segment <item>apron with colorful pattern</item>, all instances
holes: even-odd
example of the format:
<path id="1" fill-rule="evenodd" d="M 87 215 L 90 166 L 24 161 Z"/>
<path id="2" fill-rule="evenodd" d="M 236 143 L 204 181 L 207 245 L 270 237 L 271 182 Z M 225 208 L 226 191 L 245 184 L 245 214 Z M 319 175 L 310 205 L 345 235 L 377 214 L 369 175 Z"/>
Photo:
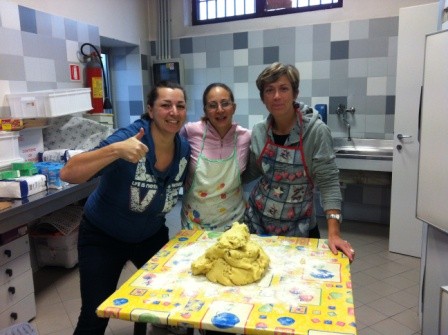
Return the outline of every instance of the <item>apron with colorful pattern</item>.
<path id="1" fill-rule="evenodd" d="M 194 229 L 224 231 L 231 227 L 233 222 L 242 220 L 246 206 L 246 203 L 243 197 L 243 192 L 236 145 L 237 141 L 237 137 L 236 132 L 234 138 L 234 149 L 232 155 L 224 159 L 209 159 L 202 153 L 207 130 L 205 130 L 201 148 L 191 186 L 187 193 L 184 196 L 181 214 L 182 229 Z"/>
<path id="2" fill-rule="evenodd" d="M 275 144 L 269 135 L 270 126 L 269 125 L 267 140 L 258 160 L 264 173 L 251 193 L 249 200 L 250 205 L 245 216 L 245 223 L 249 226 L 251 233 L 262 235 L 274 235 L 304 237 L 308 237 L 311 219 L 313 211 L 313 194 L 314 186 L 308 172 L 304 157 L 303 144 L 303 123 L 300 110 L 297 117 L 300 131 L 300 138 L 298 146 L 287 146 Z"/>

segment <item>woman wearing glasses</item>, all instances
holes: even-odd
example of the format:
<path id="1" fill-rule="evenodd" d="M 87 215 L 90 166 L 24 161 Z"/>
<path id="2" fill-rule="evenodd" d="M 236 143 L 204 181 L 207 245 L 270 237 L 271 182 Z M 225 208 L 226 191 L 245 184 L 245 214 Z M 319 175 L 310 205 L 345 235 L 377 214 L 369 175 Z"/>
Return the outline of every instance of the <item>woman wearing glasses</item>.
<path id="1" fill-rule="evenodd" d="M 229 87 L 222 83 L 212 83 L 205 90 L 203 94 L 204 115 L 200 121 L 187 123 L 181 131 L 180 134 L 188 139 L 191 147 L 191 158 L 184 190 L 181 219 L 183 229 L 195 229 L 223 231 L 230 227 L 233 222 L 242 220 L 246 206 L 241 179 L 241 175 L 246 168 L 250 142 L 250 131 L 233 122 L 233 118 L 236 108 L 233 93 Z"/>
<path id="2" fill-rule="evenodd" d="M 148 95 L 147 110 L 140 119 L 128 126 L 120 129 L 103 141 L 93 150 L 74 156 L 61 171 L 60 178 L 70 183 L 82 183 L 96 176 L 101 176 L 99 185 L 88 198 L 84 208 L 84 216 L 80 224 L 78 246 L 80 282 L 82 304 L 80 316 L 74 334 L 104 334 L 108 322 L 108 318 L 98 318 L 94 310 L 111 294 L 115 291 L 122 269 L 128 260 L 132 261 L 137 268 L 141 267 L 169 241 L 168 229 L 165 224 L 165 216 L 176 203 L 179 189 L 183 184 L 186 174 L 190 151 L 188 142 L 177 134 L 186 120 L 186 95 L 184 89 L 176 83 L 161 82 L 155 86 Z"/>

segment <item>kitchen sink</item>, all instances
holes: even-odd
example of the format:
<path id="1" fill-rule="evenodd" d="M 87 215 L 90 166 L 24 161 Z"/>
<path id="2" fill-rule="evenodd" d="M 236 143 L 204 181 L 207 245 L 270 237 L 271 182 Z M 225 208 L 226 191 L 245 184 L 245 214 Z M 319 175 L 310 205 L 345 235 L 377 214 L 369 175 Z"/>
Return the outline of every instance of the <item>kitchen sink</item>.
<path id="1" fill-rule="evenodd" d="M 335 153 L 337 158 L 350 158 L 363 159 L 386 160 L 392 160 L 393 156 L 393 140 L 375 139 L 352 138 L 350 141 L 346 138 L 333 138 L 333 142 Z"/>

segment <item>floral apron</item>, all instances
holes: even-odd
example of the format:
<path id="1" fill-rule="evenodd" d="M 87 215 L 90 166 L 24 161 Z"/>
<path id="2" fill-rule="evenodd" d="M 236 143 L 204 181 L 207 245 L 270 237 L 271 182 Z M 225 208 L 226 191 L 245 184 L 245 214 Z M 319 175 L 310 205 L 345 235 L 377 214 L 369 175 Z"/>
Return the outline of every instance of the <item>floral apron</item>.
<path id="1" fill-rule="evenodd" d="M 297 112 L 300 132 L 300 140 L 298 146 L 284 146 L 275 144 L 269 135 L 270 125 L 268 131 L 267 141 L 258 159 L 263 171 L 263 175 L 251 193 L 249 200 L 249 207 L 245 216 L 245 222 L 249 226 L 251 233 L 273 235 L 308 237 L 311 221 L 313 210 L 313 195 L 314 185 L 310 177 L 305 163 L 303 147 L 303 129 L 301 112 Z"/>
<path id="2" fill-rule="evenodd" d="M 182 229 L 198 229 L 207 230 L 224 231 L 231 227 L 232 223 L 243 219 L 246 203 L 244 199 L 236 147 L 237 139 L 236 132 L 234 138 L 234 149 L 232 155 L 224 159 L 209 159 L 202 153 L 207 130 L 205 130 L 203 137 L 201 151 L 199 155 L 191 186 L 187 193 L 184 196 L 181 214 Z"/>

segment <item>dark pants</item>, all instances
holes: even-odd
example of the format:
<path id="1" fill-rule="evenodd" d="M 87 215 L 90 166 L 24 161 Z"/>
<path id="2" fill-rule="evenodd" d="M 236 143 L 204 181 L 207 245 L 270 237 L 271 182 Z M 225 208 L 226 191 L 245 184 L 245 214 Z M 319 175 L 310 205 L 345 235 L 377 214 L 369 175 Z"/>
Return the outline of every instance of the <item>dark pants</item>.
<path id="1" fill-rule="evenodd" d="M 97 307 L 105 300 L 116 290 L 120 275 L 125 264 L 129 259 L 138 268 L 142 267 L 145 263 L 167 243 L 169 239 L 168 229 L 165 225 L 153 236 L 139 243 L 126 243 L 110 237 L 83 218 L 79 228 L 78 249 L 80 283 L 82 304 L 81 311 L 75 331 L 73 335 L 103 335 L 106 329 L 109 319 L 97 317 L 95 312 Z"/>

